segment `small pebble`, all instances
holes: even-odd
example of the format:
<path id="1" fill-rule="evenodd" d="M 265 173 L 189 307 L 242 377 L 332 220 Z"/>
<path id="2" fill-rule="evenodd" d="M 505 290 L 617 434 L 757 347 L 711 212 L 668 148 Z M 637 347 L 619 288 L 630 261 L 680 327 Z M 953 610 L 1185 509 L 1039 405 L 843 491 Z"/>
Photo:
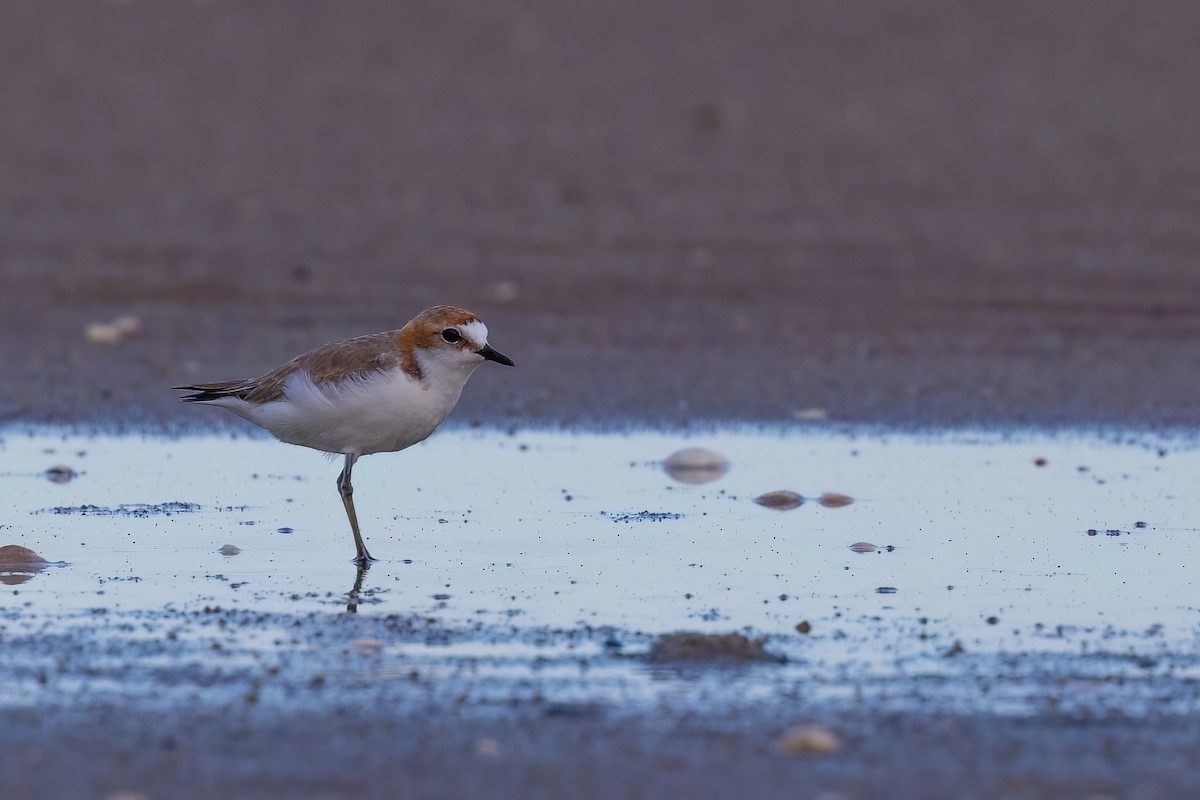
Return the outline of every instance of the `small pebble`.
<path id="1" fill-rule="evenodd" d="M 876 552 L 879 548 L 875 545 L 871 543 L 863 541 L 859 541 L 849 546 L 851 550 L 857 553 L 871 553 Z"/>
<path id="2" fill-rule="evenodd" d="M 44 473 L 46 478 L 52 482 L 59 484 L 65 484 L 75 478 L 78 474 L 74 469 L 69 466 L 63 465 L 57 465 L 49 468 Z"/>
<path id="3" fill-rule="evenodd" d="M 501 755 L 501 747 L 499 743 L 496 739 L 489 737 L 482 737 L 475 742 L 474 749 L 475 756 L 478 758 L 495 758 Z"/>
<path id="4" fill-rule="evenodd" d="M 17 545 L 7 545 L 0 547 L 0 566 L 9 567 L 20 567 L 41 566 L 49 563 L 31 549 Z"/>
<path id="5" fill-rule="evenodd" d="M 779 490 L 766 493 L 755 498 L 754 502 L 762 506 L 776 510 L 791 510 L 803 505 L 804 498 L 796 492 L 788 490 Z"/>
<path id="6" fill-rule="evenodd" d="M 840 740 L 834 732 L 828 728 L 818 725 L 800 725 L 787 730 L 780 738 L 777 743 L 777 751 L 783 755 L 796 756 L 827 755 L 836 752 L 841 746 Z"/>
<path id="7" fill-rule="evenodd" d="M 242 551 L 240 548 L 232 544 L 225 544 L 217 551 L 224 556 L 233 556 L 238 554 Z"/>
<path id="8" fill-rule="evenodd" d="M 685 448 L 670 455 L 664 463 L 665 470 L 671 477 L 680 482 L 690 484 L 701 484 L 713 481 L 723 476 L 729 470 L 729 461 L 719 454 L 703 448 Z"/>
<path id="9" fill-rule="evenodd" d="M 108 322 L 91 322 L 85 328 L 85 338 L 90 342 L 98 344 L 118 344 L 141 330 L 142 324 L 140 318 L 130 315 L 125 315 Z"/>
<path id="10" fill-rule="evenodd" d="M 818 499 L 818 503 L 824 507 L 829 508 L 839 508 L 849 505 L 854 502 L 853 498 L 844 494 L 833 492 L 828 492 L 821 495 Z"/>
<path id="11" fill-rule="evenodd" d="M 687 662 L 733 662 L 778 661 L 777 657 L 766 651 L 764 638 L 750 639 L 741 633 L 711 634 L 696 632 L 678 632 L 659 635 L 645 658 L 652 663 Z"/>
<path id="12" fill-rule="evenodd" d="M 351 650 L 360 655 L 367 656 L 378 655 L 382 650 L 383 643 L 378 639 L 372 638 L 361 638 L 350 641 Z"/>
<path id="13" fill-rule="evenodd" d="M 493 298 L 497 301 L 503 303 L 512 302 L 519 298 L 521 292 L 518 283 L 512 280 L 502 280 L 493 287 Z"/>

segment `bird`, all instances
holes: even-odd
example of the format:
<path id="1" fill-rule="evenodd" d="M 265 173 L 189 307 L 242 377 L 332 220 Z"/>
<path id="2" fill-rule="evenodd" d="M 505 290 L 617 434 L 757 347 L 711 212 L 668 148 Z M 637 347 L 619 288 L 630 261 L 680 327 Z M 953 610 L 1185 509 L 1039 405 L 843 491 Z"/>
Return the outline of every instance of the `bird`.
<path id="1" fill-rule="evenodd" d="M 487 326 L 473 313 L 455 306 L 441 305 L 426 309 L 398 329 L 325 344 L 295 358 L 257 378 L 185 385 L 172 388 L 186 393 L 178 399 L 185 403 L 222 408 L 268 431 L 280 441 L 344 457 L 344 466 L 336 481 L 356 545 L 355 562 L 361 571 L 375 561 L 364 544 L 354 505 L 351 473 L 359 457 L 403 450 L 428 438 L 450 414 L 471 374 L 486 361 L 514 367 L 513 360 L 489 346 Z"/>

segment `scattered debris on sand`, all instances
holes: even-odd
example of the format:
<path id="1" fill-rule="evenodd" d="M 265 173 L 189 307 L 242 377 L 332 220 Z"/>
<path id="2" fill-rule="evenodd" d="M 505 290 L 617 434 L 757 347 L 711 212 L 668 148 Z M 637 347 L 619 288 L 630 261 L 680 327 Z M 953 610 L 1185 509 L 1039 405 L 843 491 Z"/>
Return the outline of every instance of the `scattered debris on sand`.
<path id="1" fill-rule="evenodd" d="M 142 518 L 153 516 L 170 516 L 180 513 L 196 512 L 201 508 L 198 504 L 180 501 L 171 501 L 157 504 L 129 503 L 111 507 L 87 504 L 79 506 L 61 506 L 43 510 L 38 513 L 51 513 L 56 515 L 115 516 Z"/>
<path id="2" fill-rule="evenodd" d="M 683 515 L 676 512 L 653 512 L 648 510 L 644 510 L 639 512 L 610 513 L 603 511 L 600 512 L 600 516 L 607 517 L 612 521 L 621 523 L 644 522 L 658 522 L 682 519 Z"/>

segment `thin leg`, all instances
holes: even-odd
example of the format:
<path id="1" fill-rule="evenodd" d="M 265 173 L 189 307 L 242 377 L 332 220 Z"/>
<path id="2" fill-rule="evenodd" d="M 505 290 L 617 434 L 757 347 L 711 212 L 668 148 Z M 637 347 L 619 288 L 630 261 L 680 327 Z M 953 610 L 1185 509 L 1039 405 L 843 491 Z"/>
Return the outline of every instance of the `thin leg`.
<path id="1" fill-rule="evenodd" d="M 353 501 L 353 488 L 351 482 L 351 470 L 358 458 L 358 455 L 346 454 L 344 468 L 337 481 L 338 490 L 343 502 L 350 523 L 356 546 L 356 555 L 354 561 L 361 568 L 367 568 L 373 560 L 366 548 L 361 535 Z"/>

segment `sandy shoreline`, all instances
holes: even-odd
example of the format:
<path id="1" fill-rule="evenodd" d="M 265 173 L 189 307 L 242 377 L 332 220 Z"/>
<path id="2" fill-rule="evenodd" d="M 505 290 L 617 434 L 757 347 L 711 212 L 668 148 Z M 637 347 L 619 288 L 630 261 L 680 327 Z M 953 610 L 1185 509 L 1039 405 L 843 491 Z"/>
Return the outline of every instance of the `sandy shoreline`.
<path id="1" fill-rule="evenodd" d="M 552 4 L 339 13 L 315 3 L 291 7 L 285 24 L 271 10 L 212 5 L 81 4 L 68 15 L 17 3 L 0 10 L 0 81 L 9 111 L 0 138 L 0 358 L 11 376 L 0 385 L 0 419 L 177 425 L 171 384 L 256 374 L 325 341 L 397 327 L 425 306 L 446 302 L 476 309 L 520 367 L 513 374 L 481 376 L 462 401 L 460 419 L 560 424 L 622 420 L 676 426 L 698 419 L 791 421 L 797 412 L 823 408 L 831 420 L 925 425 L 998 423 L 1196 425 L 1195 382 L 1184 366 L 1200 359 L 1194 174 L 1200 161 L 1193 140 L 1196 11 L 1184 3 L 1146 13 L 1135 3 L 985 6 L 917 2 L 878 17 L 817 7 L 764 5 L 751 15 L 716 1 L 675 13 L 616 5 L 569 14 Z M 87 324 L 133 314 L 142 330 L 118 346 L 86 342 Z M 669 20 L 675 35 L 665 44 L 653 30 Z"/>

